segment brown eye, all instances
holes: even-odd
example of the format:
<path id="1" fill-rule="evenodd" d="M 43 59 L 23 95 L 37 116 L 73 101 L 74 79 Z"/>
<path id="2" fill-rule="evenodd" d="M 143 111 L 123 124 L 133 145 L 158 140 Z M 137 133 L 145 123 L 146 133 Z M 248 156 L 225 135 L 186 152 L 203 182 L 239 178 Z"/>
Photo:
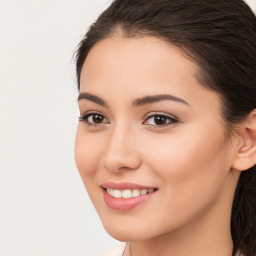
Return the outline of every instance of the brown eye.
<path id="1" fill-rule="evenodd" d="M 157 125 L 164 125 L 166 123 L 167 119 L 166 117 L 162 116 L 155 116 L 154 119 L 154 123 Z"/>
<path id="2" fill-rule="evenodd" d="M 85 121 L 88 125 L 93 124 L 93 125 L 109 123 L 109 122 L 103 115 L 96 113 L 91 113 L 89 114 L 88 114 L 82 117 L 79 117 L 79 121 Z"/>
<path id="3" fill-rule="evenodd" d="M 170 125 L 178 122 L 178 120 L 176 118 L 165 115 L 155 114 L 156 115 L 152 115 L 147 118 L 147 120 L 142 124 L 145 124 L 153 126 L 158 126 L 160 127 Z"/>
<path id="4" fill-rule="evenodd" d="M 94 116 L 93 114 L 91 118 L 93 122 L 94 123 L 103 123 L 101 122 L 105 119 L 104 118 L 102 115 L 94 114 Z"/>

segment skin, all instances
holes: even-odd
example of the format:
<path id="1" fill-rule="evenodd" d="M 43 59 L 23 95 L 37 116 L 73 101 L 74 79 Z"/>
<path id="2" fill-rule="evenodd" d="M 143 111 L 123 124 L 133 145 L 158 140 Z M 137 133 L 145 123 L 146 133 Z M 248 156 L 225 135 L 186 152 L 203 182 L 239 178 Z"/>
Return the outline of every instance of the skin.
<path id="1" fill-rule="evenodd" d="M 79 99 L 80 116 L 96 112 L 104 117 L 101 123 L 93 124 L 91 117 L 78 123 L 75 147 L 75 156 L 77 167 L 90 197 L 108 233 L 115 238 L 122 241 L 129 241 L 130 250 L 133 256 L 146 255 L 156 255 L 160 256 L 171 255 L 185 256 L 190 255 L 215 255 L 231 256 L 233 247 L 230 230 L 230 218 L 233 196 L 240 172 L 232 169 L 237 145 L 242 142 L 235 136 L 227 138 L 227 129 L 221 115 L 221 103 L 218 94 L 203 87 L 196 78 L 198 66 L 172 45 L 155 38 L 148 37 L 127 39 L 119 35 L 101 41 L 94 46 L 86 58 L 81 75 L 81 86 L 80 93 L 89 93 L 98 97 L 106 102 L 107 106 L 103 106 L 90 99 Z M 104 201 L 101 185 L 105 181 L 128 182 L 158 188 L 157 192 L 148 200 L 128 211 L 119 211 L 109 208 Z M 187 104 L 178 101 L 166 100 L 134 106 L 133 101 L 139 98 L 162 94 L 172 95 L 186 101 Z M 167 118 L 164 126 L 156 125 L 154 117 L 147 117 L 160 114 L 175 118 L 175 122 Z"/>

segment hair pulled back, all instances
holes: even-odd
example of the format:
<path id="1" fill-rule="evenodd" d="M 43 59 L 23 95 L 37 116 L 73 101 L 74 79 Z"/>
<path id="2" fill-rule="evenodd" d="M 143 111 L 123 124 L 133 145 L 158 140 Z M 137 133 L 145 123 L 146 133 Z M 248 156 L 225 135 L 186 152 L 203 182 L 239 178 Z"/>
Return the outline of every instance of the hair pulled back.
<path id="1" fill-rule="evenodd" d="M 79 45 L 76 55 L 76 65 L 78 88 L 80 90 L 80 74 L 85 60 L 92 47 L 100 40 L 118 35 L 125 37 L 134 37 L 151 36 L 160 38 L 175 45 L 179 48 L 198 65 L 199 69 L 197 76 L 202 85 L 216 92 L 221 96 L 223 107 L 222 115 L 227 125 L 230 129 L 245 118 L 256 106 L 256 17 L 248 6 L 241 0 L 121 0 L 115 0 L 98 18 L 91 26 Z M 256 256 L 256 165 L 248 170 L 241 173 L 234 198 L 231 221 L 231 231 L 234 244 L 233 256 L 239 252 L 245 256 Z"/>

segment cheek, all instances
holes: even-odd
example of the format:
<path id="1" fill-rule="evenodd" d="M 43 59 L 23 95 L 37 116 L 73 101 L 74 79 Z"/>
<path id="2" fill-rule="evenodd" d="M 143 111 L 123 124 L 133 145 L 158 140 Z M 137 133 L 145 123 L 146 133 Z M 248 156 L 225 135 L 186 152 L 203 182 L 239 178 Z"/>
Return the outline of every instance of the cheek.
<path id="1" fill-rule="evenodd" d="M 152 137 L 145 140 L 143 157 L 148 168 L 155 176 L 161 188 L 161 196 L 162 208 L 156 203 L 155 207 L 161 219 L 166 219 L 165 227 L 171 229 L 197 218 L 202 213 L 207 211 L 217 202 L 219 195 L 222 194 L 224 185 L 226 181 L 229 169 L 229 156 L 224 135 L 221 129 L 215 131 L 214 136 L 209 136 L 209 132 L 201 130 L 197 130 L 197 132 L 192 133 L 192 128 L 189 132 L 182 132 L 182 135 L 174 134 L 175 133 L 164 136 Z M 153 212 L 151 217 L 153 220 L 155 212 Z"/>
<path id="2" fill-rule="evenodd" d="M 100 208 L 96 204 L 100 205 L 104 202 L 99 202 L 98 198 L 101 198 L 99 193 L 102 192 L 98 190 L 97 178 L 99 167 L 100 159 L 103 153 L 104 149 L 102 145 L 102 140 L 96 137 L 91 135 L 84 132 L 83 125 L 79 123 L 77 130 L 76 138 L 75 143 L 75 159 L 76 165 L 85 187 L 90 198 L 96 209 Z"/>
<path id="3" fill-rule="evenodd" d="M 85 182 L 94 175 L 95 175 L 99 162 L 102 151 L 100 142 L 95 140 L 94 136 L 87 135 L 83 132 L 83 128 L 82 125 L 78 125 L 75 143 L 75 161 L 79 172 L 84 182 Z"/>
<path id="4" fill-rule="evenodd" d="M 191 128 L 164 136 L 157 136 L 159 137 L 152 136 L 146 140 L 150 145 L 144 146 L 145 151 L 144 152 L 145 156 L 148 160 L 148 164 L 152 170 L 157 173 L 163 182 L 171 184 L 175 188 L 183 184 L 188 183 L 196 185 L 204 181 L 211 182 L 225 175 L 229 169 L 228 164 L 226 143 L 223 129 L 217 128 L 211 137 L 209 134 L 211 129 L 203 129 L 195 126 L 194 129 Z"/>

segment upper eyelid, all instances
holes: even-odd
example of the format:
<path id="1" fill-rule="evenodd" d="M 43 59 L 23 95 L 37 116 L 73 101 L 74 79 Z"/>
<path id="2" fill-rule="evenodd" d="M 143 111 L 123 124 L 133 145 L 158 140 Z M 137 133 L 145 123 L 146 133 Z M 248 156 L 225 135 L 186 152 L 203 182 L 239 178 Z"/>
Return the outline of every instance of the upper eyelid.
<path id="1" fill-rule="evenodd" d="M 105 114 L 101 113 L 103 112 L 97 111 L 92 110 L 90 111 L 83 112 L 83 114 L 80 114 L 80 117 L 82 117 L 92 114 L 93 115 L 94 114 L 98 114 L 104 116 L 106 118 Z"/>
<path id="2" fill-rule="evenodd" d="M 156 115 L 164 116 L 174 119 L 178 120 L 178 117 L 174 116 L 176 115 L 168 114 L 160 111 L 158 112 L 151 112 L 145 115 L 144 118 L 145 119 L 149 118 L 153 116 L 158 116 Z"/>
<path id="3" fill-rule="evenodd" d="M 79 119 L 82 119 L 86 117 L 86 116 L 95 115 L 100 115 L 107 119 L 108 121 L 108 118 L 102 113 L 98 111 L 92 111 L 94 110 L 90 111 L 87 111 L 82 114 L 80 114 Z"/>

